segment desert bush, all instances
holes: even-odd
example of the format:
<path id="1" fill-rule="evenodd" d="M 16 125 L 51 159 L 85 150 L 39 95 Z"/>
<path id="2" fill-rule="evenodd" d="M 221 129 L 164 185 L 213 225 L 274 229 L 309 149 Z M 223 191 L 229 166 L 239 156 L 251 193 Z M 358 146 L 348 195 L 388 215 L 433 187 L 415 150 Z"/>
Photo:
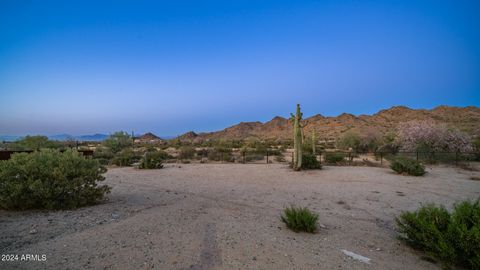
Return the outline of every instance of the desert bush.
<path id="1" fill-rule="evenodd" d="M 318 215 L 312 212 L 306 207 L 296 207 L 292 206 L 284 209 L 283 215 L 281 215 L 281 219 L 286 225 L 290 229 L 296 232 L 300 232 L 301 231 L 310 233 L 314 233 L 317 229 L 317 225 Z"/>
<path id="2" fill-rule="evenodd" d="M 148 151 L 150 152 L 146 152 L 140 162 L 139 168 L 142 169 L 159 169 L 163 168 L 163 163 L 167 158 L 168 160 L 169 156 L 166 152 L 162 151 Z"/>
<path id="3" fill-rule="evenodd" d="M 134 163 L 139 161 L 141 157 L 136 154 L 132 149 L 128 148 L 126 148 L 116 154 L 115 155 L 111 161 L 112 164 L 119 166 L 130 166 Z"/>
<path id="4" fill-rule="evenodd" d="M 100 165 L 96 159 L 87 159 L 77 152 L 72 150 L 68 150 L 62 153 L 56 150 L 48 149 L 27 154 L 23 153 L 14 154 L 9 161 L 0 161 L 0 208 L 20 210 L 27 209 L 67 209 L 79 207 L 95 203 L 102 199 L 111 189 L 106 185 L 98 186 L 97 182 L 105 180 L 102 174 L 106 172 L 106 168 Z"/>
<path id="5" fill-rule="evenodd" d="M 450 213 L 442 206 L 436 206 L 432 204 L 425 205 L 415 212 L 403 212 L 396 220 L 399 233 L 399 237 L 405 241 L 410 245 L 426 252 L 429 256 L 441 260 L 446 266 L 457 265 L 471 269 L 480 269 L 480 202 L 477 198 L 476 202 L 465 201 L 455 205 L 452 213 Z"/>
<path id="6" fill-rule="evenodd" d="M 343 153 L 335 152 L 333 153 L 325 153 L 325 162 L 332 164 L 340 163 L 344 161 L 345 159 L 345 154 Z"/>
<path id="7" fill-rule="evenodd" d="M 360 135 L 354 132 L 349 131 L 344 134 L 343 135 L 339 140 L 337 144 L 337 147 L 341 149 L 347 149 L 345 150 L 351 149 L 355 151 L 359 150 L 361 144 L 361 140 Z"/>
<path id="8" fill-rule="evenodd" d="M 390 168 L 396 172 L 400 174 L 406 174 L 414 176 L 421 176 L 425 174 L 426 173 L 425 168 L 423 165 L 414 159 L 406 157 L 397 157 L 391 161 Z"/>
<path id="9" fill-rule="evenodd" d="M 197 150 L 196 153 L 197 158 L 209 157 L 208 156 L 209 150 L 204 148 Z"/>
<path id="10" fill-rule="evenodd" d="M 195 152 L 196 154 L 195 148 L 194 148 L 190 146 L 182 146 L 181 148 L 180 146 L 179 158 L 182 159 L 191 159 L 195 157 Z"/>
<path id="11" fill-rule="evenodd" d="M 113 153 L 117 153 L 127 148 L 132 146 L 133 142 L 132 138 L 128 133 L 121 131 L 117 132 L 116 132 L 103 141 L 104 146 L 109 148 Z"/>
<path id="12" fill-rule="evenodd" d="M 246 154 L 245 155 L 245 161 L 247 162 L 263 160 L 266 157 L 260 154 L 252 153 L 248 153 Z"/>
<path id="13" fill-rule="evenodd" d="M 276 162 L 284 162 L 286 161 L 283 155 L 279 154 L 281 155 L 276 155 L 274 159 Z"/>
<path id="14" fill-rule="evenodd" d="M 58 148 L 60 145 L 58 142 L 50 140 L 45 136 L 27 136 L 13 143 L 12 148 L 26 150 L 37 150 L 49 148 L 54 149 Z"/>
<path id="15" fill-rule="evenodd" d="M 208 152 L 208 159 L 214 161 L 232 161 L 233 159 L 232 152 L 232 148 L 216 147 L 215 148 Z"/>
<path id="16" fill-rule="evenodd" d="M 100 164 L 104 165 L 108 165 L 113 157 L 114 157 L 114 153 L 108 148 L 103 147 L 99 147 L 94 151 L 93 158 L 97 160 L 98 160 Z"/>
<path id="17" fill-rule="evenodd" d="M 304 153 L 302 156 L 302 163 L 301 168 L 304 169 L 321 169 L 322 167 L 320 163 L 317 159 L 316 155 L 311 154 L 307 153 Z"/>

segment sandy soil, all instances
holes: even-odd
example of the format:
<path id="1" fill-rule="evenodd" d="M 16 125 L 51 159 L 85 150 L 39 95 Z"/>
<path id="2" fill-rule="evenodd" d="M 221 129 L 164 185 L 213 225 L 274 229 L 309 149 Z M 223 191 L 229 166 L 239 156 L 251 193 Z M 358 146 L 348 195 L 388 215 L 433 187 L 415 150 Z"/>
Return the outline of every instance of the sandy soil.
<path id="1" fill-rule="evenodd" d="M 422 260 L 420 254 L 395 239 L 394 217 L 404 210 L 415 210 L 421 203 L 434 202 L 449 205 L 460 200 L 480 197 L 480 181 L 469 180 L 470 176 L 480 174 L 442 166 L 431 168 L 425 177 L 410 177 L 393 174 L 389 169 L 366 167 L 325 167 L 320 171 L 293 172 L 282 164 L 182 164 L 181 166 L 170 164 L 163 170 L 138 170 L 131 168 L 117 168 L 108 170 L 106 182 L 114 188 L 106 203 L 73 211 L 52 211 L 0 212 L 0 254 L 46 254 L 46 261 L 0 262 L 0 269 L 441 269 L 440 265 Z M 287 229 L 279 217 L 284 207 L 292 204 L 308 207 L 318 213 L 320 230 L 317 234 L 294 233 Z M 342 248 L 372 259 L 369 264 L 354 260 L 342 253 Z"/>

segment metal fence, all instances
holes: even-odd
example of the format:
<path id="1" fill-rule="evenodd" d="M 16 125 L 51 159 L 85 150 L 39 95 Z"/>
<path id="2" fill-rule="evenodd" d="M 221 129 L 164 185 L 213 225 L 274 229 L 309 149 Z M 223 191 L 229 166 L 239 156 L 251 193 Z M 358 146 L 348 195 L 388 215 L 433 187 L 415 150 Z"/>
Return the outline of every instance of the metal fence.
<path id="1" fill-rule="evenodd" d="M 318 161 L 323 164 L 338 165 L 360 165 L 383 166 L 388 165 L 390 161 L 398 157 L 408 157 L 427 164 L 445 164 L 458 165 L 476 161 L 480 161 L 480 152 L 423 152 L 425 151 L 411 152 L 402 151 L 396 152 L 359 152 L 337 151 L 320 151 L 316 156 Z M 293 149 L 289 149 L 280 153 L 278 149 L 269 149 L 263 153 L 249 152 L 235 150 L 228 152 L 212 154 L 206 152 L 202 154 L 197 153 L 196 157 L 189 160 L 174 159 L 170 162 L 193 162 L 197 161 L 203 163 L 230 163 L 253 164 L 290 163 L 293 159 Z M 330 157 L 337 155 L 336 159 Z"/>
<path id="2" fill-rule="evenodd" d="M 13 154 L 20 153 L 31 153 L 35 151 L 31 150 L 0 150 L 0 160 L 9 160 Z M 84 156 L 87 157 L 92 157 L 94 153 L 94 151 L 92 150 L 76 150 Z M 60 152 L 64 152 L 65 150 L 66 149 L 61 149 Z"/>

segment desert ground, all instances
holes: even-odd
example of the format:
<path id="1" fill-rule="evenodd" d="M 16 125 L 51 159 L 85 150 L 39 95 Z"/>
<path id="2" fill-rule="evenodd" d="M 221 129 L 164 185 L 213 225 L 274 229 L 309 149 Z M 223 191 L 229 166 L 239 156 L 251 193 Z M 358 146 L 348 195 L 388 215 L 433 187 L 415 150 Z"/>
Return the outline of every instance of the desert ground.
<path id="1" fill-rule="evenodd" d="M 421 203 L 434 202 L 450 206 L 457 201 L 480 197 L 480 182 L 469 179 L 480 174 L 452 167 L 430 166 L 425 177 L 413 177 L 397 175 L 387 168 L 361 167 L 337 167 L 325 166 L 323 170 L 294 172 L 283 164 L 168 164 L 162 170 L 139 170 L 132 168 L 110 168 L 106 175 L 106 183 L 114 188 L 105 203 L 72 211 L 44 211 L 0 212 L 0 254 L 46 254 L 46 261 L 32 261 L 0 262 L 0 269 L 441 269 L 441 265 L 421 259 L 423 255 L 396 239 L 394 218 L 404 210 L 415 210 Z M 283 208 L 290 205 L 305 206 L 319 214 L 319 229 L 317 234 L 296 233 L 287 229 L 280 219 Z M 341 250 L 347 250 L 371 259 L 369 264 L 355 260 L 345 255 Z"/>

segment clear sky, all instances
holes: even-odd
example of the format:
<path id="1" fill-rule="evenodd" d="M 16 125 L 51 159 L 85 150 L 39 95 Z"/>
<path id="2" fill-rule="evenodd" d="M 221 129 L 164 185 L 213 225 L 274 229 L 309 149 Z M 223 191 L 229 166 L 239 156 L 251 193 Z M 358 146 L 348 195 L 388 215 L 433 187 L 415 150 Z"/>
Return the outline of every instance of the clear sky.
<path id="1" fill-rule="evenodd" d="M 142 132 L 151 131 L 159 135 L 176 135 L 190 130 L 201 131 L 218 130 L 242 121 L 267 121 L 277 115 L 286 117 L 301 102 L 306 117 L 317 114 L 332 116 L 345 112 L 356 114 L 369 114 L 394 105 L 404 105 L 414 108 L 431 108 L 443 104 L 455 106 L 480 106 L 480 1 L 418 1 L 355 1 L 261 1 L 181 1 L 32 1 L 0 0 L 0 133 L 13 135 L 70 133 L 75 135 L 120 130 Z"/>

